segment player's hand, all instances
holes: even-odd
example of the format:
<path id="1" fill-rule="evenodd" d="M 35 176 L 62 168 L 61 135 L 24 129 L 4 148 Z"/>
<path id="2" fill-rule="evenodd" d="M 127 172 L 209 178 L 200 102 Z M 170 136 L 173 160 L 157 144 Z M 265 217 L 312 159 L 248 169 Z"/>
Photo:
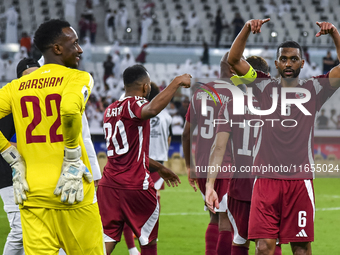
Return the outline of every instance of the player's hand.
<path id="1" fill-rule="evenodd" d="M 158 173 L 164 180 L 169 187 L 172 186 L 172 187 L 177 186 L 181 183 L 180 179 L 179 178 L 174 172 L 167 168 L 163 166 L 164 167 L 162 167 L 158 169 Z"/>
<path id="2" fill-rule="evenodd" d="M 28 184 L 25 178 L 26 178 L 26 165 L 24 160 L 17 150 L 17 148 L 12 145 L 13 146 L 11 146 L 1 153 L 2 156 L 7 162 L 11 167 L 12 169 L 14 196 L 15 202 L 17 204 L 23 204 L 23 201 L 27 200 L 26 191 L 28 192 L 29 190 Z"/>
<path id="3" fill-rule="evenodd" d="M 178 76 L 174 79 L 178 79 L 178 81 L 179 85 L 186 88 L 190 88 L 191 84 L 191 80 L 192 76 L 191 75 L 186 73 L 187 74 L 180 75 L 182 76 Z"/>
<path id="4" fill-rule="evenodd" d="M 336 27 L 331 23 L 327 22 L 316 22 L 316 24 L 320 27 L 320 31 L 314 36 L 319 37 L 322 35 L 328 34 L 332 34 L 333 32 L 337 31 Z"/>
<path id="5" fill-rule="evenodd" d="M 216 213 L 214 209 L 215 208 L 219 209 L 219 203 L 217 194 L 213 187 L 211 187 L 211 185 L 207 183 L 206 186 L 205 203 L 208 208 L 212 213 Z"/>
<path id="6" fill-rule="evenodd" d="M 187 167 L 187 171 L 188 179 L 190 186 L 195 190 L 193 191 L 197 192 L 197 186 L 196 188 L 197 180 L 197 179 L 195 175 L 195 172 L 191 171 L 191 168 L 189 167 Z"/>
<path id="7" fill-rule="evenodd" d="M 54 192 L 55 195 L 61 195 L 61 202 L 67 202 L 72 205 L 75 201 L 80 202 L 84 199 L 83 188 L 83 182 L 82 178 L 83 176 L 88 183 L 92 182 L 93 178 L 91 174 L 80 158 L 81 156 L 81 147 L 79 146 L 74 149 L 65 148 L 64 162 L 63 162 L 61 174 Z"/>
<path id="8" fill-rule="evenodd" d="M 250 28 L 252 33 L 254 34 L 261 33 L 261 28 L 263 24 L 268 22 L 269 20 L 270 22 L 270 18 L 266 18 L 268 19 L 253 19 L 246 22 L 246 25 Z"/>

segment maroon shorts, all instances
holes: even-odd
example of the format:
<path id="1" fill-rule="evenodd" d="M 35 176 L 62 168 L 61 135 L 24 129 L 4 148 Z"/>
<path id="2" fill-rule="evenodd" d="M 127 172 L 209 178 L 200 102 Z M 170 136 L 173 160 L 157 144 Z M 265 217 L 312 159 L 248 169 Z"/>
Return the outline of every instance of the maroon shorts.
<path id="1" fill-rule="evenodd" d="M 216 212 L 226 212 L 227 210 L 227 194 L 228 192 L 230 179 L 216 179 L 215 181 L 214 188 L 218 196 L 219 202 L 219 209 L 214 208 Z M 200 190 L 204 201 L 205 201 L 206 183 L 206 179 L 204 178 L 199 178 L 197 179 L 198 185 Z M 208 210 L 206 206 L 205 205 L 204 209 L 206 212 Z"/>
<path id="2" fill-rule="evenodd" d="M 255 181 L 252 198 L 249 223 L 249 232 L 248 239 L 264 239 L 262 238 L 274 239 L 278 238 L 280 243 L 299 242 L 310 242 L 314 240 L 314 215 L 315 213 L 313 185 L 312 180 L 285 180 L 260 178 Z"/>
<path id="3" fill-rule="evenodd" d="M 249 201 L 243 201 L 235 199 L 229 196 L 228 197 L 228 215 L 230 222 L 232 226 L 233 234 L 233 242 L 237 244 L 245 244 L 248 238 L 248 224 L 249 220 L 250 206 L 251 202 Z"/>
<path id="4" fill-rule="evenodd" d="M 158 231 L 159 205 L 156 196 L 156 191 L 153 187 L 146 190 L 130 190 L 116 189 L 100 185 L 97 190 L 98 204 L 105 235 L 109 236 L 114 241 L 120 241 L 123 228 L 125 223 L 130 226 L 135 235 L 139 238 L 141 245 L 145 245 L 153 240 L 157 239 Z"/>

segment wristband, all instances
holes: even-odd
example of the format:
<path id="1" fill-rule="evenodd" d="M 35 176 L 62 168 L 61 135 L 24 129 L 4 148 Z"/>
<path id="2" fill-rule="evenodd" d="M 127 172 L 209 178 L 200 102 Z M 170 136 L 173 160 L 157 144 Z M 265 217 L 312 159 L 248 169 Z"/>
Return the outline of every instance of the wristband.
<path id="1" fill-rule="evenodd" d="M 81 156 L 81 147 L 79 146 L 77 147 L 73 149 L 72 149 L 65 147 L 64 154 L 65 158 L 69 160 L 76 160 L 80 158 Z"/>

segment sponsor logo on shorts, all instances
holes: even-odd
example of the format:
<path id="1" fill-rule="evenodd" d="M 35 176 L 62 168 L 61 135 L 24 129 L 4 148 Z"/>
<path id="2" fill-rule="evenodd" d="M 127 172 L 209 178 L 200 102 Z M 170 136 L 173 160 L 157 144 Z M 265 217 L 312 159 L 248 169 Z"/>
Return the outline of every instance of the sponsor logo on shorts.
<path id="1" fill-rule="evenodd" d="M 303 229 L 295 236 L 298 237 L 308 237 L 304 229 Z"/>

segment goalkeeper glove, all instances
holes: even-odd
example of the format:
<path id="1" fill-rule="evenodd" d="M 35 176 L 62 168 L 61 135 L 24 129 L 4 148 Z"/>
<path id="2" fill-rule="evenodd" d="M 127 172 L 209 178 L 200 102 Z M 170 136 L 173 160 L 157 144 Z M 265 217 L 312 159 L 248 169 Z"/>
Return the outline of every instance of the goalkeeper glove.
<path id="1" fill-rule="evenodd" d="M 53 194 L 57 195 L 61 194 L 61 202 L 67 202 L 72 205 L 75 201 L 80 202 L 84 199 L 83 188 L 83 182 L 82 178 L 84 175 L 86 182 L 91 183 L 93 179 L 91 174 L 88 169 L 80 159 L 81 155 L 81 148 L 79 145 L 76 149 L 65 148 L 64 153 L 64 161 L 62 166 L 62 170 L 56 187 Z"/>
<path id="2" fill-rule="evenodd" d="M 11 145 L 11 146 L 1 153 L 2 156 L 12 168 L 12 175 L 14 194 L 15 203 L 18 204 L 23 204 L 23 201 L 27 200 L 27 197 L 25 191 L 29 191 L 29 188 L 26 180 L 26 176 L 25 171 L 26 173 L 26 165 L 24 160 L 20 154 L 19 153 L 16 147 Z"/>

